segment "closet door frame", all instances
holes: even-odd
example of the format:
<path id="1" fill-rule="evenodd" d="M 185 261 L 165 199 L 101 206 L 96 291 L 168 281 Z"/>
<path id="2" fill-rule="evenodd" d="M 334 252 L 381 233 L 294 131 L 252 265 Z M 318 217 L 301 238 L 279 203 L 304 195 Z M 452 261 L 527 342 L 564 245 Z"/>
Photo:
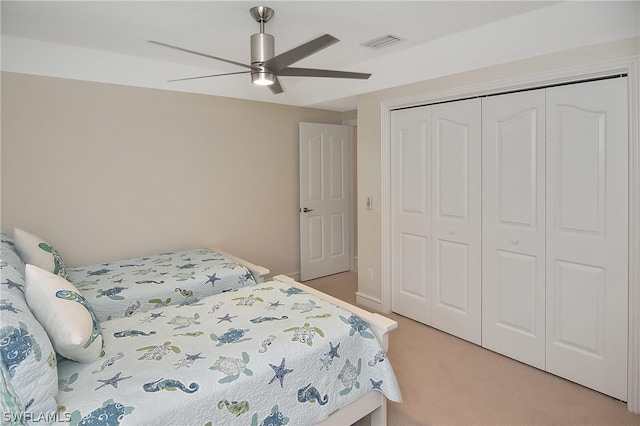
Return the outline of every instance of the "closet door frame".
<path id="1" fill-rule="evenodd" d="M 632 57 L 529 75 L 459 87 L 434 92 L 417 94 L 400 98 L 386 100 L 381 102 L 381 237 L 382 256 L 381 273 L 381 312 L 391 313 L 391 225 L 390 202 L 391 195 L 390 178 L 390 112 L 395 109 L 502 93 L 570 83 L 625 74 L 628 76 L 629 154 L 629 315 L 627 407 L 631 412 L 640 413 L 640 142 L 639 138 L 640 126 L 640 115 L 639 94 L 640 88 L 639 57 Z"/>

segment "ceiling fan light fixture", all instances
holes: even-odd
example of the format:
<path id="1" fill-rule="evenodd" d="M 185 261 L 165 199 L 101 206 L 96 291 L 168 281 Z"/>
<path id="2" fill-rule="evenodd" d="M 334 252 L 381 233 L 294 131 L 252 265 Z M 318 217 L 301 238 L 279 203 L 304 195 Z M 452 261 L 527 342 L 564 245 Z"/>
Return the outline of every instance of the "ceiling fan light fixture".
<path id="1" fill-rule="evenodd" d="M 251 76 L 252 80 L 252 83 L 257 85 L 266 86 L 271 85 L 275 83 L 275 75 L 270 72 L 261 71 L 259 72 L 252 72 Z"/>

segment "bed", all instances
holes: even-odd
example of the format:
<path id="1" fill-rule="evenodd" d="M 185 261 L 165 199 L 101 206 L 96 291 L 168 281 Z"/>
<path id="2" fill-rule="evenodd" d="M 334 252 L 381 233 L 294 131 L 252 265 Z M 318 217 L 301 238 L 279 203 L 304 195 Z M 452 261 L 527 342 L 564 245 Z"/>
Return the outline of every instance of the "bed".
<path id="1" fill-rule="evenodd" d="M 155 306 L 178 305 L 186 306 L 199 303 L 204 297 L 241 288 L 263 282 L 269 270 L 217 249 L 199 248 L 89 265 L 65 269 L 67 277 L 90 302 L 99 320 L 103 321 L 130 315 L 139 310 L 145 310 Z"/>
<path id="2" fill-rule="evenodd" d="M 313 290 L 280 275 L 276 280 L 206 298 L 200 303 L 187 306 L 175 305 L 158 308 L 102 323 L 105 353 L 97 362 L 87 364 L 65 361 L 58 364 L 60 387 L 58 402 L 73 425 L 103 415 L 122 416 L 121 424 L 225 424 L 314 424 L 324 420 L 332 413 L 358 400 L 374 389 L 393 400 L 400 401 L 400 392 L 392 369 L 380 344 L 366 321 L 353 313 L 318 297 Z"/>
<path id="3" fill-rule="evenodd" d="M 395 321 L 348 304 L 281 275 L 265 282 L 260 274 L 254 280 L 216 289 L 216 294 L 200 295 L 188 303 L 142 304 L 131 312 L 115 311 L 99 322 L 102 347 L 98 357 L 84 363 L 55 357 L 51 344 L 25 302 L 25 288 L 29 290 L 31 265 L 27 265 L 25 286 L 25 264 L 19 257 L 9 236 L 2 234 L 2 297 L 0 351 L 2 358 L 2 402 L 5 419 L 28 423 L 45 420 L 80 425 L 98 424 L 263 425 L 350 425 L 371 412 L 372 425 L 386 425 L 386 399 L 401 402 L 401 393 L 386 352 L 388 345 L 387 334 L 398 326 Z M 125 261 L 75 268 L 69 278 L 81 278 L 76 288 L 92 306 L 97 300 L 122 307 L 122 301 L 155 299 L 143 291 L 128 300 L 108 297 L 105 292 L 114 282 L 125 278 L 104 272 L 94 276 L 88 273 L 128 265 L 146 270 L 147 265 L 179 265 L 193 254 L 177 252 L 171 255 L 179 262 L 161 262 L 168 254 L 138 258 L 146 264 Z M 219 258 L 220 251 L 196 249 L 203 259 Z M 226 255 L 243 267 L 234 267 L 241 275 L 248 262 Z M 100 282 L 82 283 L 87 276 L 100 278 Z M 141 288 L 154 292 L 163 285 L 157 284 Z M 18 346 L 20 359 L 12 359 L 11 354 Z M 73 285 L 60 276 L 50 273 L 57 280 Z"/>

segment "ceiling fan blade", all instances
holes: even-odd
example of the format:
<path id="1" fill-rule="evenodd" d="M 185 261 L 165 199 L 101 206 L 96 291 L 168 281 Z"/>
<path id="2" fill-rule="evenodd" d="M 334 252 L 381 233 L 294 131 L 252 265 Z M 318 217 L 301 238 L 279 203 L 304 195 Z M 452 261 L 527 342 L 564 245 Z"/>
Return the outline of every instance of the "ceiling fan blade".
<path id="1" fill-rule="evenodd" d="M 162 46 L 201 56 L 225 62 L 246 68 L 252 69 L 251 65 L 248 65 L 234 61 L 222 58 L 191 50 L 183 48 L 152 40 L 148 40 L 148 42 Z"/>
<path id="2" fill-rule="evenodd" d="M 276 76 L 274 83 L 268 86 L 272 93 L 277 94 L 282 93 L 283 91 L 283 89 L 279 81 Z"/>
<path id="3" fill-rule="evenodd" d="M 303 59 L 339 41 L 340 40 L 328 34 L 326 34 L 313 40 L 274 57 L 264 62 L 263 66 L 268 69 L 277 74 L 281 70 L 285 69 L 290 65 Z"/>
<path id="4" fill-rule="evenodd" d="M 291 76 L 314 77 L 338 78 L 357 79 L 368 79 L 372 74 L 364 73 L 349 72 L 330 70 L 302 68 L 286 68 L 281 70 L 276 74 L 279 76 Z"/>
<path id="5" fill-rule="evenodd" d="M 193 77 L 177 79 L 168 80 L 168 82 L 172 82 L 190 80 L 207 78 L 214 77 L 230 75 L 243 74 L 247 74 L 252 72 L 250 71 L 241 71 L 239 72 L 235 72 L 218 74 L 202 76 Z"/>

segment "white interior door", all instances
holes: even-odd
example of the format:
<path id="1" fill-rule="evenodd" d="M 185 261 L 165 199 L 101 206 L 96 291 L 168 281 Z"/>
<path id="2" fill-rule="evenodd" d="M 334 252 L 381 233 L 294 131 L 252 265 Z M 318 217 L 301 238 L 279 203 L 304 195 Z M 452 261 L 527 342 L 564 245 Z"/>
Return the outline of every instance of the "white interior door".
<path id="1" fill-rule="evenodd" d="M 627 78 L 616 78 L 607 80 L 547 89 L 547 217 L 546 279 L 547 283 L 547 331 L 546 358 L 547 370 L 622 400 L 627 400 L 628 283 L 628 169 Z"/>
<path id="2" fill-rule="evenodd" d="M 431 325 L 431 199 L 430 107 L 422 107 L 391 112 L 391 200 L 392 284 L 392 311 L 426 324 Z"/>
<path id="3" fill-rule="evenodd" d="M 476 99 L 433 105 L 431 109 L 431 140 L 432 255 L 432 323 L 434 327 L 477 344 L 481 343 L 481 136 L 481 101 Z"/>
<path id="4" fill-rule="evenodd" d="M 482 346 L 541 369 L 545 369 L 545 91 L 544 89 L 483 98 L 482 110 L 483 120 L 482 234 L 482 287 Z"/>
<path id="5" fill-rule="evenodd" d="M 299 123 L 300 187 L 300 242 L 301 280 L 304 281 L 349 270 L 350 266 L 349 234 L 350 232 L 349 203 L 351 159 L 351 128 L 347 126 L 312 123 Z"/>

